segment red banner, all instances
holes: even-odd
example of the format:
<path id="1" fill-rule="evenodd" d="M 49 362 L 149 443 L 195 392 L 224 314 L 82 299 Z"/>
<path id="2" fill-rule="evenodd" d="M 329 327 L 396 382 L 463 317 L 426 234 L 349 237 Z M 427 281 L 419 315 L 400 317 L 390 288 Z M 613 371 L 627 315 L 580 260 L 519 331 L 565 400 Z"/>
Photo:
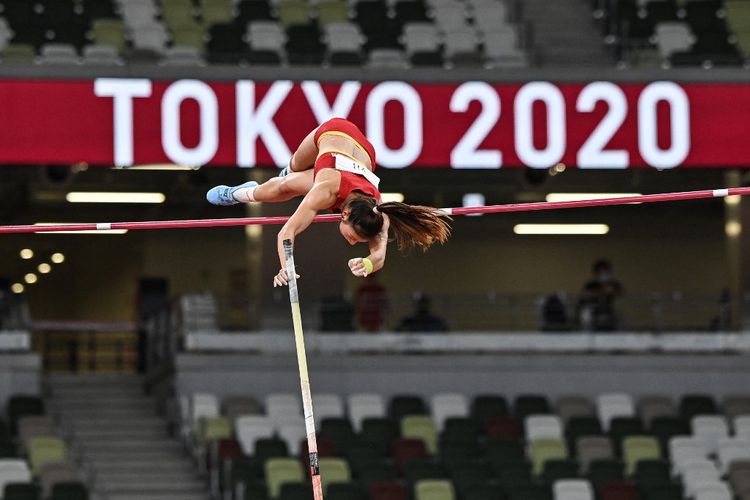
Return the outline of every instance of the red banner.
<path id="1" fill-rule="evenodd" d="M 747 130 L 747 111 L 750 107 L 750 86 L 737 84 L 680 84 L 668 81 L 637 84 L 594 82 L 586 84 L 558 84 L 538 81 L 519 84 L 495 84 L 468 82 L 461 84 L 416 84 L 394 81 L 377 83 L 257 82 L 152 81 L 145 79 L 99 79 L 92 81 L 3 81 L 0 85 L 0 162 L 8 164 L 67 164 L 83 162 L 95 165 L 130 165 L 164 163 L 253 167 L 285 164 L 299 142 L 321 122 L 332 116 L 346 117 L 360 126 L 375 146 L 380 166 L 392 168 L 417 167 L 489 168 L 528 166 L 543 169 L 559 163 L 582 168 L 675 167 L 750 167 L 750 142 Z"/>

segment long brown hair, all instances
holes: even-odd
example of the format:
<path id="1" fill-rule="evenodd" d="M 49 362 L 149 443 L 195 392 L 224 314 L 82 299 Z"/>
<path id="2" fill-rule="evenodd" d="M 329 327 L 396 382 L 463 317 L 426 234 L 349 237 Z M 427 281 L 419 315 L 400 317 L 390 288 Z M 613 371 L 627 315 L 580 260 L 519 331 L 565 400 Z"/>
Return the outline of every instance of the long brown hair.
<path id="1" fill-rule="evenodd" d="M 434 243 L 445 243 L 450 236 L 451 230 L 449 223 L 451 219 L 445 212 L 433 207 L 413 205 L 397 202 L 387 202 L 378 205 L 374 198 L 362 196 L 351 200 L 341 208 L 349 211 L 347 222 L 351 225 L 358 234 L 369 239 L 374 238 L 381 231 L 384 221 L 383 214 L 388 215 L 398 249 L 402 251 L 415 247 L 425 251 Z"/>

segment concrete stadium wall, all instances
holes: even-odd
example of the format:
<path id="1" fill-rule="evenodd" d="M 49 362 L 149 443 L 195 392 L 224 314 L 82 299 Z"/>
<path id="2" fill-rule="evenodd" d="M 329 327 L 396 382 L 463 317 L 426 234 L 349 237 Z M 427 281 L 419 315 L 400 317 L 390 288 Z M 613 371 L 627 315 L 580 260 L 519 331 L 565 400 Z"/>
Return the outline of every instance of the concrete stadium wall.
<path id="1" fill-rule="evenodd" d="M 729 394 L 750 394 L 750 356 L 713 354 L 709 355 L 628 355 L 554 354 L 534 355 L 512 354 L 442 355 L 316 355 L 308 356 L 312 392 L 345 395 L 356 392 L 375 392 L 387 396 L 410 393 L 427 396 L 440 392 L 459 392 L 470 396 L 482 393 L 498 393 L 510 397 L 523 393 L 541 393 L 553 398 L 566 394 L 580 394 L 590 397 L 607 392 L 623 392 L 636 396 L 657 394 L 678 397 L 686 393 L 709 393 L 721 398 Z M 210 392 L 221 396 L 245 394 L 261 397 L 273 392 L 299 393 L 299 379 L 295 355 L 221 354 L 180 354 L 176 362 L 176 385 L 179 393 Z"/>

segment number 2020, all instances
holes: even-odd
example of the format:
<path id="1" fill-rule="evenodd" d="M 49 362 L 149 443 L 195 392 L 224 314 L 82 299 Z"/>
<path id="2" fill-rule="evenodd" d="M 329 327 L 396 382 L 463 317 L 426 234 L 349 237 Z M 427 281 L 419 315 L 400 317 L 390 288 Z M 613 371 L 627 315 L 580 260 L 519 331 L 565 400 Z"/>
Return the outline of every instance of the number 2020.
<path id="1" fill-rule="evenodd" d="M 690 123 L 689 102 L 686 92 L 674 82 L 655 82 L 646 86 L 639 95 L 637 103 L 638 151 L 648 165 L 661 169 L 677 167 L 685 160 L 690 151 Z M 561 161 L 567 146 L 565 99 L 559 88 L 549 82 L 531 82 L 523 86 L 514 98 L 514 134 L 515 150 L 522 163 L 533 168 L 547 168 Z M 579 168 L 622 169 L 630 167 L 630 152 L 623 149 L 605 149 L 608 143 L 621 127 L 626 117 L 628 104 L 623 90 L 613 82 L 598 81 L 586 85 L 576 99 L 576 111 L 580 113 L 592 113 L 599 101 L 607 104 L 607 112 L 577 152 L 576 163 Z M 480 145 L 497 123 L 501 114 L 500 97 L 492 86 L 483 82 L 468 82 L 459 86 L 453 94 L 450 103 L 450 111 L 459 113 L 467 111 L 471 102 L 478 101 L 481 106 L 481 112 L 451 152 L 451 166 L 455 168 L 500 168 L 503 163 L 501 151 L 496 149 L 480 149 Z M 543 103 L 546 110 L 547 144 L 540 148 L 534 145 L 532 108 L 535 102 Z M 657 104 L 663 101 L 669 106 L 670 145 L 663 149 L 658 143 Z"/>

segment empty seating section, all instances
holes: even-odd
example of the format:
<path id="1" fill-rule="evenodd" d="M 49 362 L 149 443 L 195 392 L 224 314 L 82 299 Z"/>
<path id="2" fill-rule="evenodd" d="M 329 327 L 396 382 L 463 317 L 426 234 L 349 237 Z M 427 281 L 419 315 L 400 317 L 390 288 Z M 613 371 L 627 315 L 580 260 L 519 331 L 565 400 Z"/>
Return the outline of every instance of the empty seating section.
<path id="1" fill-rule="evenodd" d="M 594 17 L 598 22 L 605 40 L 623 63 L 635 66 L 696 66 L 708 68 L 716 66 L 740 66 L 750 55 L 750 3 L 744 0 L 594 0 Z"/>
<path id="2" fill-rule="evenodd" d="M 89 494 L 66 443 L 62 438 L 53 419 L 48 414 L 43 400 L 36 396 L 28 395 L 16 395 L 9 399 L 7 407 L 7 419 L 0 417 L 0 498 L 7 500 L 88 500 Z"/>
<path id="3" fill-rule="evenodd" d="M 337 500 L 452 500 L 517 499 L 594 500 L 747 499 L 750 492 L 750 406 L 747 398 L 736 396 L 719 401 L 704 394 L 688 394 L 676 400 L 662 396 L 635 398 L 621 393 L 602 394 L 594 399 L 574 394 L 553 400 L 541 394 L 523 394 L 510 398 L 490 393 L 471 397 L 451 392 L 425 397 L 408 393 L 388 398 L 373 394 L 321 394 L 314 396 L 320 469 L 326 498 Z M 213 491 L 224 498 L 237 500 L 310 498 L 308 451 L 300 399 L 294 394 L 272 394 L 261 400 L 248 396 L 225 398 L 223 402 L 208 394 L 193 394 L 182 406 L 182 427 L 187 444 L 205 443 Z M 24 433 L 35 431 L 25 428 L 46 423 L 37 417 L 22 426 Z"/>
<path id="4" fill-rule="evenodd" d="M 523 25 L 519 19 L 518 0 L 115 0 L 0 0 L 0 62 L 8 64 L 28 63 L 74 65 L 119 65 L 129 62 L 143 63 L 154 62 L 170 65 L 234 64 L 363 66 L 389 67 L 426 66 L 450 67 L 455 66 L 491 67 L 528 65 Z"/>

